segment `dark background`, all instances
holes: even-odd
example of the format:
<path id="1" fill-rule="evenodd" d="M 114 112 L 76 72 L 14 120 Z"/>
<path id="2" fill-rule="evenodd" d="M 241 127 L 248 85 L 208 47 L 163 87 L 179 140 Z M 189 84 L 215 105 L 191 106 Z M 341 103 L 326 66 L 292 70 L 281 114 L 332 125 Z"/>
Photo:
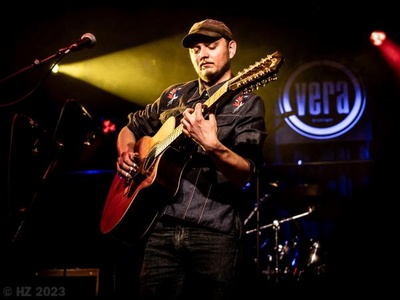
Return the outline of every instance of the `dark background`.
<path id="1" fill-rule="evenodd" d="M 111 4 L 76 3 L 70 1 L 54 5 L 35 3 L 20 5 L 12 2 L 10 8 L 1 12 L 0 78 L 6 78 L 27 67 L 23 74 L 2 81 L 0 86 L 1 166 L 1 241 L 5 246 L 1 261 L 5 285 L 31 284 L 34 271 L 43 269 L 100 268 L 100 294 L 104 297 L 135 293 L 138 266 L 140 262 L 140 249 L 126 247 L 101 234 L 99 230 L 101 211 L 114 173 L 115 159 L 115 135 L 103 135 L 97 128 L 103 118 L 110 118 L 120 127 L 125 124 L 127 113 L 141 107 L 140 103 L 153 101 L 161 91 L 148 86 L 144 99 L 124 99 L 79 80 L 66 77 L 46 77 L 48 63 L 30 69 L 35 59 L 45 59 L 78 39 L 86 32 L 94 33 L 97 40 L 95 47 L 72 53 L 63 59 L 64 63 L 86 60 L 176 35 L 184 36 L 194 22 L 209 18 L 221 19 L 232 29 L 239 44 L 237 72 L 259 58 L 258 50 L 269 54 L 277 49 L 284 54 L 285 61 L 277 80 L 260 91 L 266 102 L 269 137 L 265 146 L 266 161 L 265 170 L 261 170 L 258 190 L 249 192 L 249 214 L 257 200 L 263 199 L 258 221 L 263 225 L 302 213 L 312 204 L 317 204 L 317 211 L 309 216 L 282 223 L 279 233 L 279 244 L 287 246 L 280 261 L 283 274 L 279 286 L 308 287 L 346 285 L 355 286 L 356 278 L 378 282 L 376 268 L 389 267 L 392 257 L 382 256 L 381 249 L 389 244 L 390 217 L 396 192 L 396 153 L 395 149 L 398 85 L 393 71 L 368 39 L 372 29 L 383 29 L 394 42 L 399 42 L 398 26 L 393 7 L 383 2 L 373 6 L 348 7 L 349 3 L 333 2 L 321 4 L 266 4 L 261 7 L 248 1 L 239 6 L 181 5 L 171 3 L 167 5 L 123 4 L 115 1 Z M 281 127 L 276 106 L 283 83 L 293 70 L 305 63 L 317 59 L 330 59 L 342 63 L 359 75 L 366 88 L 367 106 L 362 124 L 349 133 L 350 138 L 322 141 L 277 143 Z M 252 282 L 260 280 L 264 289 L 276 287 L 275 279 L 267 275 L 272 265 L 268 261 L 274 254 L 274 229 L 268 227 L 262 230 L 258 241 L 249 233 L 248 244 L 248 264 L 245 269 L 251 279 L 245 281 L 242 293 L 247 297 L 253 290 Z M 195 78 L 186 51 L 177 43 L 177 53 L 170 53 L 169 60 L 185 66 L 189 71 L 177 77 L 164 74 L 165 87 L 177 80 Z M 303 262 L 312 254 L 314 241 L 319 241 L 321 262 L 309 267 L 300 262 L 298 268 L 306 274 L 300 276 L 289 262 L 296 253 Z M 82 146 L 82 142 L 94 127 L 96 135 L 90 147 Z M 373 140 L 357 140 L 354 133 L 365 131 Z M 300 167 L 295 164 L 297 156 L 308 156 L 309 162 Z M 79 103 L 88 110 L 93 120 L 81 114 Z M 359 152 L 361 147 L 368 152 L 367 158 Z M 248 225 L 249 230 L 255 226 L 254 217 Z M 331 160 L 325 158 L 333 151 L 335 155 Z M 34 120 L 39 126 L 31 126 L 29 119 Z M 56 147 L 60 138 L 65 147 Z M 259 258 L 260 266 L 254 262 L 254 258 Z M 259 241 L 261 251 L 256 250 Z"/>

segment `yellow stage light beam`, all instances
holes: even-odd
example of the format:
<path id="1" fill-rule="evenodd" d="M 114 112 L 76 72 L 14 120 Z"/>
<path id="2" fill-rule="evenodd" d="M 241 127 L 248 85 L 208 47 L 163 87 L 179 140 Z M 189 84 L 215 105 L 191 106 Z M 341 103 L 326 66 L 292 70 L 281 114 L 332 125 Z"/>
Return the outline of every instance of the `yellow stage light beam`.
<path id="1" fill-rule="evenodd" d="M 192 67 L 188 54 L 188 50 L 180 46 L 182 36 L 176 36 L 151 43 L 83 61 L 67 64 L 60 64 L 58 73 L 67 75 L 83 81 L 103 90 L 139 105 L 144 105 L 155 100 L 165 88 L 171 84 L 192 79 L 196 76 Z M 183 59 L 186 55 L 187 60 Z"/>

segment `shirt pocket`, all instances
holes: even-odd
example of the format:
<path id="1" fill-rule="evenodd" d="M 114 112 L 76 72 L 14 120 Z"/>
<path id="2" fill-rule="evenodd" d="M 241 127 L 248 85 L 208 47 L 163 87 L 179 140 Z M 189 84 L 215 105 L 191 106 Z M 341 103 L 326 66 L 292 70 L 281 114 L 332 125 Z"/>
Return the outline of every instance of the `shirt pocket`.
<path id="1" fill-rule="evenodd" d="M 235 127 L 237 123 L 238 119 L 238 116 L 234 115 L 221 115 L 217 117 L 218 137 L 219 139 L 225 146 L 229 147 L 233 146 L 233 140 L 235 133 Z"/>

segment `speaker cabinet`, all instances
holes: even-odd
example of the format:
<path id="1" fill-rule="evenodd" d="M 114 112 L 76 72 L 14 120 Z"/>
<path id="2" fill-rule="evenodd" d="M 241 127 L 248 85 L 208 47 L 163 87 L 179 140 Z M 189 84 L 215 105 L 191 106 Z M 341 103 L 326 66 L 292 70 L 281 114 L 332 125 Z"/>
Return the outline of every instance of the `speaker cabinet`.
<path id="1" fill-rule="evenodd" d="M 35 272 L 35 295 L 45 297 L 57 297 L 63 299 L 98 299 L 99 285 L 99 269 L 82 269 L 77 268 L 73 269 L 53 269 L 39 270 Z"/>

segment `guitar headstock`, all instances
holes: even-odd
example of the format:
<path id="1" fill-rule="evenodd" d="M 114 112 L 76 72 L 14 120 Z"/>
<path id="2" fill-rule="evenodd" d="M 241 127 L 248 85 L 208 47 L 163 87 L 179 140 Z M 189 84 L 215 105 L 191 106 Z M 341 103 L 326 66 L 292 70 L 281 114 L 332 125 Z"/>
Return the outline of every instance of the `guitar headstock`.
<path id="1" fill-rule="evenodd" d="M 257 89 L 266 85 L 271 81 L 277 80 L 277 74 L 280 68 L 284 61 L 282 56 L 278 50 L 262 59 L 254 64 L 243 70 L 238 73 L 238 75 L 233 78 L 229 81 L 228 89 L 230 90 L 243 89 L 244 92 L 248 92 Z"/>

